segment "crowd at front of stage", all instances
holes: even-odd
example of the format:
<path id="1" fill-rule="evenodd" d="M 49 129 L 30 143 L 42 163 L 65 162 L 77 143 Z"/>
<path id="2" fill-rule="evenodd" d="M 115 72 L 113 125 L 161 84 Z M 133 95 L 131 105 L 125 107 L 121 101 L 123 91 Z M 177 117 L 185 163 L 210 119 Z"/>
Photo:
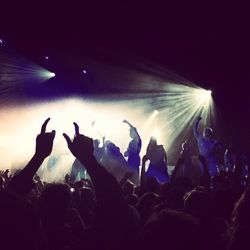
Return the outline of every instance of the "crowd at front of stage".
<path id="1" fill-rule="evenodd" d="M 233 143 L 225 151 L 220 143 L 213 138 L 213 130 L 207 127 L 202 135 L 199 130 L 201 116 L 194 122 L 193 131 L 200 152 L 195 163 L 192 157 L 192 147 L 188 141 L 183 142 L 182 149 L 173 172 L 169 175 L 167 169 L 167 155 L 163 146 L 158 144 L 156 139 L 151 136 L 145 155 L 140 159 L 140 154 L 142 142 L 138 131 L 130 122 L 123 120 L 129 127 L 131 140 L 126 151 L 123 155 L 112 142 L 103 142 L 101 147 L 99 142 L 81 134 L 78 124 L 74 123 L 75 131 L 74 139 L 70 139 L 69 135 L 63 134 L 69 150 L 76 159 L 71 171 L 61 183 L 47 183 L 37 175 L 39 168 L 47 157 L 51 154 L 56 131 L 46 132 L 46 128 L 50 118 L 45 121 L 36 140 L 35 154 L 24 168 L 16 173 L 11 173 L 7 170 L 0 172 L 0 225 L 1 249 L 53 250 L 132 249 L 161 249 L 180 250 L 184 249 L 201 250 L 240 250 L 249 248 L 248 234 L 250 236 L 250 191 L 248 179 L 248 161 L 239 146 Z M 77 181 L 76 176 L 81 172 L 83 165 L 88 174 L 88 179 L 81 178 Z M 223 153 L 223 167 L 221 167 L 221 157 Z M 109 168 L 109 164 L 114 165 L 114 169 Z M 115 165 L 113 159 L 118 159 Z M 124 163 L 125 167 L 118 167 Z"/>

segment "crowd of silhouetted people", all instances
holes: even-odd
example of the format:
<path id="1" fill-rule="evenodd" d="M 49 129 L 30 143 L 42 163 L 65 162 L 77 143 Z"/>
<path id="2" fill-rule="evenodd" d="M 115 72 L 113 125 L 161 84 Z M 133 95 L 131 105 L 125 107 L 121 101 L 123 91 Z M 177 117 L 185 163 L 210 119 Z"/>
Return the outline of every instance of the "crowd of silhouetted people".
<path id="1" fill-rule="evenodd" d="M 173 171 L 170 175 L 168 169 L 167 155 L 163 146 L 158 144 L 156 139 L 151 137 L 144 156 L 140 157 L 142 142 L 138 131 L 130 122 L 123 120 L 129 127 L 131 140 L 125 153 L 121 153 L 118 147 L 110 141 L 102 141 L 94 140 L 81 134 L 78 125 L 74 122 L 75 134 L 72 140 L 67 134 L 63 134 L 69 150 L 76 159 L 71 170 L 60 183 L 47 183 L 36 173 L 46 158 L 50 156 L 53 146 L 56 131 L 46 132 L 46 128 L 49 118 L 43 123 L 40 134 L 36 137 L 36 146 L 34 155 L 23 169 L 11 174 L 8 170 L 0 171 L 0 249 L 6 250 L 13 249 L 38 250 L 99 250 L 103 249 L 112 250 L 149 250 L 153 249 L 180 250 L 234 250 L 249 249 L 250 223 L 250 191 L 248 179 L 248 162 L 244 154 L 234 142 L 226 148 L 213 138 L 213 132 L 211 128 L 205 128 L 203 135 L 199 131 L 201 116 L 194 123 L 193 131 L 199 151 L 199 155 L 193 156 L 191 143 L 187 141 L 183 142 L 181 151 Z M 82 176 L 83 171 L 87 172 L 88 179 Z"/>

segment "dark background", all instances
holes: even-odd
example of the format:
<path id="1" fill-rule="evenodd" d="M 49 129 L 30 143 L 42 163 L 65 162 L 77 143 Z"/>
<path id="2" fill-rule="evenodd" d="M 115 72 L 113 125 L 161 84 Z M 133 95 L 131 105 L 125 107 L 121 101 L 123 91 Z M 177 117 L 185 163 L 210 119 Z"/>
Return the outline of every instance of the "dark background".
<path id="1" fill-rule="evenodd" d="M 46 63 L 41 59 L 47 54 L 52 58 L 47 67 L 58 73 L 56 79 L 72 79 L 72 84 L 68 85 L 62 81 L 55 94 L 61 91 L 67 92 L 88 91 L 88 80 L 74 85 L 73 82 L 79 82 L 78 75 L 82 68 L 82 58 L 94 58 L 103 62 L 119 63 L 123 60 L 130 63 L 134 60 L 145 62 L 151 62 L 173 71 L 202 87 L 212 90 L 215 103 L 223 118 L 228 135 L 232 134 L 240 139 L 247 149 L 250 138 L 249 126 L 250 122 L 248 107 L 250 103 L 249 92 L 249 83 L 250 79 L 249 68 L 250 42 L 249 15 L 247 6 L 232 6 L 228 5 L 200 6 L 190 2 L 170 4 L 166 1 L 164 3 L 155 1 L 133 2 L 109 1 L 91 2 L 71 0 L 73 1 L 35 1 L 9 2 L 1 7 L 1 19 L 0 34 L 1 38 L 7 41 L 10 47 L 41 65 Z M 90 77 L 92 81 L 95 77 L 95 68 L 92 67 Z M 100 93 L 108 89 L 102 86 L 98 89 Z M 35 90 L 31 94 L 36 95 Z"/>

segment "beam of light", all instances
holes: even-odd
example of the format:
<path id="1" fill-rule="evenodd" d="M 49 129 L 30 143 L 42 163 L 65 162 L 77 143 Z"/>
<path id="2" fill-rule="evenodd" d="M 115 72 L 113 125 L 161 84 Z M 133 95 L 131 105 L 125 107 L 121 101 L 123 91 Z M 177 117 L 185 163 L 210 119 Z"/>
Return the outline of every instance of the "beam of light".
<path id="1" fill-rule="evenodd" d="M 34 150 L 35 144 L 35 137 L 39 132 L 41 124 L 47 117 L 51 117 L 51 121 L 48 125 L 48 132 L 56 128 L 56 136 L 53 149 L 52 157 L 58 158 L 57 165 L 52 173 L 46 170 L 49 159 L 46 160 L 40 170 L 40 174 L 48 181 L 62 179 L 65 174 L 69 171 L 74 159 L 69 152 L 63 137 L 62 133 L 67 132 L 72 138 L 74 133 L 74 128 L 72 124 L 75 120 L 80 126 L 80 132 L 88 136 L 101 140 L 103 135 L 108 140 L 114 142 L 120 149 L 123 154 L 126 151 L 131 139 L 129 136 L 129 128 L 122 122 L 125 118 L 136 128 L 141 136 L 143 144 L 141 154 L 141 158 L 145 153 L 148 141 L 151 136 L 156 137 L 158 144 L 163 144 L 166 150 L 170 160 L 175 157 L 176 144 L 181 144 L 190 134 L 194 120 L 200 115 L 204 117 L 203 121 L 207 126 L 211 114 L 212 100 L 208 106 L 198 105 L 194 99 L 192 94 L 196 89 L 192 87 L 183 87 L 184 91 L 181 91 L 181 85 L 173 91 L 163 95 L 155 96 L 153 101 L 155 108 L 152 112 L 152 98 L 147 97 L 146 99 L 139 95 L 136 95 L 136 99 L 126 99 L 126 95 L 117 100 L 111 95 L 106 98 L 110 101 L 103 100 L 100 96 L 96 97 L 92 96 L 91 99 L 69 98 L 47 103 L 40 103 L 22 107 L 0 108 L 0 117 L 1 121 L 0 128 L 0 149 L 2 153 L 2 167 L 15 169 L 25 165 L 24 161 L 28 160 Z"/>
<path id="2" fill-rule="evenodd" d="M 178 149 L 184 141 L 190 138 L 193 139 L 192 127 L 197 117 L 202 116 L 201 126 L 201 130 L 206 126 L 214 126 L 216 111 L 211 92 L 204 89 L 176 74 L 168 71 L 162 68 L 138 63 L 135 68 L 134 64 L 125 68 L 117 66 L 101 65 L 100 78 L 103 81 L 105 77 L 105 82 L 112 82 L 109 86 L 111 89 L 119 92 L 118 94 L 110 96 L 111 95 L 104 96 L 105 100 L 112 99 L 114 103 L 121 102 L 124 97 L 124 103 L 128 103 L 134 109 L 143 110 L 145 114 L 145 122 L 137 128 L 143 140 L 141 155 L 145 154 L 145 151 L 152 131 L 157 128 L 161 131 L 160 142 L 164 147 L 167 153 L 170 164 L 175 164 L 179 153 Z M 105 72 L 115 72 L 109 77 Z M 155 115 L 153 110 L 157 110 L 159 114 Z M 193 145 L 196 145 L 195 140 Z"/>
<path id="3" fill-rule="evenodd" d="M 195 89 L 194 92 L 194 96 L 195 100 L 197 103 L 197 105 L 205 105 L 209 104 L 209 103 L 211 100 L 211 94 L 212 94 L 211 90 L 197 89 Z"/>
<path id="4" fill-rule="evenodd" d="M 141 132 L 143 132 L 148 129 L 148 128 L 150 125 L 154 120 L 159 113 L 159 112 L 158 110 L 154 110 L 152 114 L 150 115 L 148 119 L 145 123 L 143 127 L 141 128 Z"/>
<path id="5" fill-rule="evenodd" d="M 41 70 L 39 73 L 39 77 L 46 79 L 51 79 L 49 78 L 55 77 L 56 74 L 47 70 Z"/>
<path id="6" fill-rule="evenodd" d="M 2 110 L 0 114 L 1 121 L 5 121 L 0 126 L 0 137 L 5 135 L 2 145 L 0 139 L 0 148 L 6 153 L 5 141 L 9 152 L 14 152 L 13 157 L 3 161 L 7 164 L 13 162 L 13 158 L 17 158 L 27 159 L 29 154 L 34 151 L 34 139 L 41 124 L 49 115 L 51 118 L 48 129 L 56 129 L 57 133 L 55 141 L 54 153 L 60 155 L 65 155 L 65 162 L 71 162 L 72 159 L 68 152 L 64 139 L 61 135 L 64 131 L 72 136 L 74 132 L 72 121 L 78 122 L 82 133 L 98 139 L 105 135 L 107 140 L 113 141 L 121 150 L 121 152 L 125 152 L 128 146 L 130 140 L 128 127 L 121 122 L 126 118 L 132 125 L 136 127 L 142 139 L 142 146 L 141 157 L 145 154 L 146 147 L 152 132 L 156 129 L 160 131 L 160 137 L 158 143 L 163 144 L 166 150 L 170 164 L 175 164 L 179 146 L 192 135 L 192 127 L 195 120 L 198 116 L 202 116 L 201 130 L 204 126 L 210 126 L 214 120 L 215 108 L 211 93 L 182 78 L 175 77 L 175 73 L 171 75 L 170 80 L 166 77 L 167 73 L 157 69 L 151 74 L 149 73 L 125 70 L 125 71 L 118 70 L 111 76 L 112 80 L 105 78 L 108 72 L 113 71 L 102 66 L 102 70 L 99 78 L 98 73 L 95 79 L 103 81 L 103 87 L 108 82 L 113 80 L 113 86 L 120 91 L 116 94 L 109 94 L 84 96 L 84 100 L 75 98 L 69 99 L 59 100 L 52 103 L 42 103 L 34 105 L 29 108 L 15 108 L 10 111 L 8 115 Z M 13 91 L 11 87 L 19 84 L 23 74 L 26 63 L 20 64 L 19 59 L 14 63 L 5 58 L 4 62 L 20 73 L 15 79 L 10 73 L 10 80 L 16 85 L 5 85 L 6 87 L 2 93 L 8 98 L 9 93 Z M 14 141 L 15 136 L 25 143 L 17 149 L 13 149 Z M 35 69 L 36 80 L 40 71 L 45 69 Z M 27 75 L 31 75 L 26 66 Z M 27 79 L 24 73 L 23 80 Z M 26 148 L 26 140 L 29 141 Z M 61 169 L 67 169 L 66 165 Z M 18 131 L 16 131 L 16 126 L 18 126 Z M 93 121 L 96 125 L 92 126 Z M 28 134 L 29 138 L 24 137 Z"/>
<path id="7" fill-rule="evenodd" d="M 12 51 L 6 46 L 1 46 L 0 49 L 0 92 L 1 102 L 4 98 L 6 99 L 11 98 L 18 93 L 22 91 L 21 89 L 29 84 L 33 84 L 40 83 L 46 81 L 50 78 L 55 76 L 55 74 L 51 72 L 36 64 L 30 60 Z"/>

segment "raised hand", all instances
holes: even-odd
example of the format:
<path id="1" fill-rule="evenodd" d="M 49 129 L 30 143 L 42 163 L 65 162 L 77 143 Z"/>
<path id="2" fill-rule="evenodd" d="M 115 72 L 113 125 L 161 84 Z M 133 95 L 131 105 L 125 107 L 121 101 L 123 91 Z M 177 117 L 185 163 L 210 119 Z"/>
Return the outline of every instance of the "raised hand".
<path id="1" fill-rule="evenodd" d="M 127 124 L 130 128 L 131 129 L 135 129 L 135 128 L 129 121 L 125 120 L 123 120 L 123 123 Z"/>
<path id="2" fill-rule="evenodd" d="M 36 141 L 36 150 L 35 155 L 40 157 L 44 159 L 50 155 L 53 147 L 53 143 L 55 136 L 56 133 L 55 130 L 52 130 L 52 132 L 47 132 L 46 134 L 46 128 L 50 118 L 49 118 L 47 119 L 46 119 L 41 128 L 41 131 L 39 135 L 37 136 Z"/>
<path id="3" fill-rule="evenodd" d="M 94 157 L 93 152 L 94 152 L 93 141 L 92 139 L 83 135 L 79 133 L 79 128 L 78 124 L 74 122 L 75 131 L 75 135 L 73 141 L 71 140 L 69 136 L 65 133 L 63 135 L 68 145 L 68 147 L 72 154 L 85 165 L 85 164 L 88 165 L 90 159 L 91 161 Z"/>

